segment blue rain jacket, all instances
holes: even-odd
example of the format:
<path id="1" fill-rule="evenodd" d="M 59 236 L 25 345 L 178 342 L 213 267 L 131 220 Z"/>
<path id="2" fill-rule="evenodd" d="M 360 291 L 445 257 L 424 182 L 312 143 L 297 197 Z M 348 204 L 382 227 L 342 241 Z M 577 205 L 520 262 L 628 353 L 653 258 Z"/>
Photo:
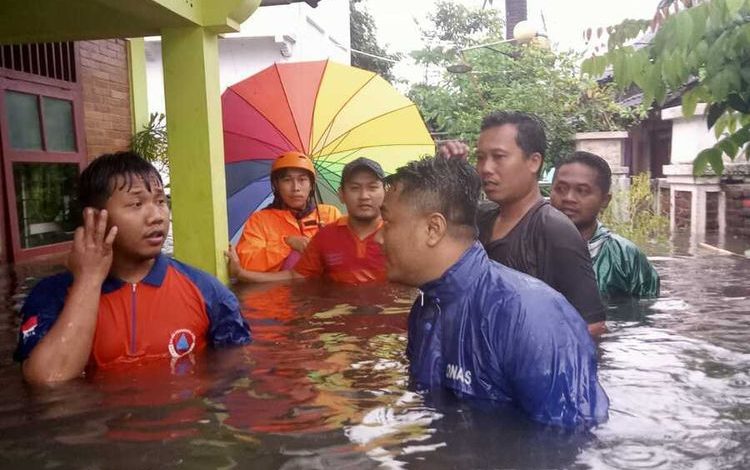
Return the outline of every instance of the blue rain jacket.
<path id="1" fill-rule="evenodd" d="M 410 372 L 413 383 L 420 389 L 446 387 L 460 397 L 488 400 L 515 404 L 535 421 L 565 427 L 588 426 L 607 420 L 609 399 L 597 380 L 597 364 L 594 345 L 583 319 L 563 296 L 539 280 L 489 260 L 481 244 L 475 243 L 442 277 L 421 287 L 421 294 L 412 307 L 409 317 L 407 354 L 410 360 Z"/>

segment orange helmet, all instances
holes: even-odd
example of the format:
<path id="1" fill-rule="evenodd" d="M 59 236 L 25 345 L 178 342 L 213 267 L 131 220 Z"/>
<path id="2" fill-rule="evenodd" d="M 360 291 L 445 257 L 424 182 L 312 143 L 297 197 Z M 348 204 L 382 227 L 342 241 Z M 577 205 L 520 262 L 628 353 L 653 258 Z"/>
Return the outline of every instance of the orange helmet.
<path id="1" fill-rule="evenodd" d="M 290 151 L 283 154 L 274 161 L 271 168 L 272 173 L 278 170 L 292 168 L 307 170 L 314 176 L 315 172 L 314 165 L 310 158 L 302 153 L 295 151 Z"/>

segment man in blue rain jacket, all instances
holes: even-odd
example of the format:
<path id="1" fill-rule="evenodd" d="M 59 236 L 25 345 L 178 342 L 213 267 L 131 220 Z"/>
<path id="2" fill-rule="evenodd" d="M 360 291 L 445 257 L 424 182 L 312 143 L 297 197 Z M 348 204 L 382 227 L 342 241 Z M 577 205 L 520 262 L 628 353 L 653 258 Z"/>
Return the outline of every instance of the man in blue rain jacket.
<path id="1" fill-rule="evenodd" d="M 407 352 L 412 380 L 422 389 L 448 388 L 459 397 L 514 404 L 535 421 L 565 427 L 589 426 L 607 420 L 608 398 L 598 382 L 595 348 L 584 320 L 563 296 L 538 280 L 490 260 L 477 240 L 476 215 L 481 183 L 474 169 L 464 160 L 435 157 L 412 162 L 387 178 L 388 189 L 382 209 L 383 227 L 378 237 L 384 248 L 389 279 L 420 288 L 421 292 L 410 312 Z"/>

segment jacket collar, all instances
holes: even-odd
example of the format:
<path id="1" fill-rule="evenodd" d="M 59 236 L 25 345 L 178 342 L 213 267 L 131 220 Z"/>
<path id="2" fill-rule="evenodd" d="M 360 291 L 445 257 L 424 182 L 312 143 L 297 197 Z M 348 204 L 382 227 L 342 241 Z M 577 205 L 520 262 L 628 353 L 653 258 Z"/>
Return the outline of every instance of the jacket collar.
<path id="1" fill-rule="evenodd" d="M 168 258 L 164 254 L 159 254 L 156 258 L 154 263 L 149 273 L 138 283 L 142 283 L 157 287 L 161 286 L 165 278 L 169 262 Z M 126 282 L 111 275 L 107 277 L 102 286 L 102 293 L 106 294 L 120 289 Z"/>
<path id="2" fill-rule="evenodd" d="M 597 221 L 597 227 L 592 237 L 588 242 L 589 253 L 591 258 L 594 259 L 597 257 L 600 252 L 603 245 L 608 241 L 611 236 L 610 230 L 599 221 Z"/>
<path id="3" fill-rule="evenodd" d="M 466 250 L 456 263 L 449 268 L 440 278 L 429 282 L 421 286 L 420 289 L 424 296 L 440 299 L 444 301 L 449 301 L 459 296 L 465 292 L 486 269 L 489 262 L 488 258 L 484 249 L 479 242 L 476 242 Z"/>

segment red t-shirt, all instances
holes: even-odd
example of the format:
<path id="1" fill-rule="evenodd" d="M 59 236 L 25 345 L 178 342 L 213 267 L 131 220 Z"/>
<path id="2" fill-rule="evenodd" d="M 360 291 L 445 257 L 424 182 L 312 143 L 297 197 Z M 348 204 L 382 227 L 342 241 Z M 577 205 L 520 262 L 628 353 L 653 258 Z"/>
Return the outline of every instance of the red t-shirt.
<path id="1" fill-rule="evenodd" d="M 380 245 L 373 240 L 382 223 L 378 225 L 377 230 L 363 239 L 359 238 L 351 229 L 348 224 L 348 218 L 345 216 L 340 218 L 334 223 L 323 228 L 312 238 L 300 260 L 294 267 L 294 271 L 305 277 L 315 277 L 326 276 L 336 282 L 356 284 L 386 280 L 385 259 Z"/>

